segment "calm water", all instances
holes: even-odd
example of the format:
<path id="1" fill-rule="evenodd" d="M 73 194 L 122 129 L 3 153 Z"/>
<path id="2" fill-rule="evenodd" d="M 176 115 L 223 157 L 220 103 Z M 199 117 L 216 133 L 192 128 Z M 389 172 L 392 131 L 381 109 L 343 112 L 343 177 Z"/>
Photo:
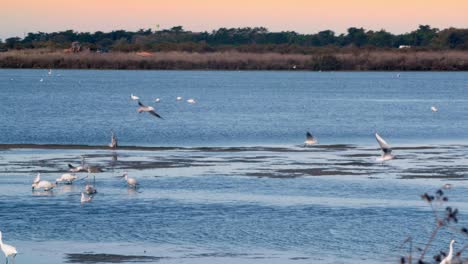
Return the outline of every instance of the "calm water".
<path id="1" fill-rule="evenodd" d="M 137 255 L 151 257 L 148 262 L 171 263 L 398 263 L 398 257 L 406 251 L 400 244 L 411 234 L 416 246 L 423 246 L 434 224 L 431 211 L 418 195 L 449 183 L 455 184 L 449 192 L 449 204 L 461 210 L 459 227 L 468 225 L 468 163 L 466 159 L 468 152 L 468 73 L 402 73 L 400 79 L 393 73 L 231 72 L 125 71 L 55 71 L 51 77 L 43 70 L 0 70 L 0 144 L 24 143 L 39 144 L 108 144 L 110 129 L 116 131 L 122 145 L 195 147 L 154 151 L 134 150 L 118 150 L 116 161 L 109 150 L 0 149 L 0 226 L 5 242 L 18 247 L 17 263 L 86 263 L 83 259 L 66 258 L 68 253 Z M 43 178 L 52 182 L 67 170 L 67 163 L 78 164 L 83 154 L 88 162 L 102 166 L 107 171 L 95 175 L 98 193 L 90 204 L 79 203 L 85 180 L 70 186 L 60 186 L 50 193 L 31 192 L 31 182 L 37 172 L 42 172 Z M 372 134 L 378 130 L 394 147 L 398 159 L 382 164 L 374 160 L 380 155 Z M 161 104 L 152 103 L 166 120 L 159 120 L 149 115 L 136 113 L 136 103 L 129 98 L 130 92 L 140 96 L 148 105 L 156 96 L 162 99 Z M 431 249 L 428 260 L 437 250 L 446 250 L 450 239 L 455 238 L 459 249 L 467 239 L 451 231 L 443 230 Z M 319 139 L 321 146 L 308 149 L 298 147 L 309 128 Z M 117 176 L 125 171 L 140 181 L 141 186 L 137 191 L 129 190 Z M 175 96 L 197 99 L 197 103 L 176 102 Z M 432 104 L 440 109 L 436 114 L 429 111 Z M 228 148 L 231 146 L 251 146 L 246 148 Z M 139 261 L 129 260 L 121 263 L 134 263 Z"/>
<path id="2" fill-rule="evenodd" d="M 468 109 L 468 73 L 403 73 L 399 79 L 394 73 L 238 72 L 188 71 L 55 71 L 49 77 L 46 70 L 0 70 L 0 143 L 107 144 L 111 128 L 119 135 L 122 144 L 134 145 L 171 146 L 212 146 L 294 144 L 302 141 L 306 130 L 311 130 L 324 143 L 373 143 L 372 132 L 378 131 L 393 141 L 411 143 L 422 140 L 440 142 L 467 140 L 468 122 L 466 116 Z M 153 105 L 166 120 L 157 120 L 146 114 L 136 114 L 136 103 L 129 98 L 131 93 L 138 95 L 144 103 Z M 194 105 L 175 101 L 176 96 L 195 99 L 199 102 Z M 435 115 L 429 110 L 433 104 L 441 110 Z M 151 101 L 160 96 L 161 102 L 157 104 Z"/>

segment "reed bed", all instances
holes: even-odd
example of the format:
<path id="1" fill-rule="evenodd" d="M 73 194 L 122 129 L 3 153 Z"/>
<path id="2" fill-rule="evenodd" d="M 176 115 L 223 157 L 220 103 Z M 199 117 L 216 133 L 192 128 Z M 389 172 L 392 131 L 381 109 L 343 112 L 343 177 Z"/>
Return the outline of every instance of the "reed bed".
<path id="1" fill-rule="evenodd" d="M 0 68 L 52 68 L 75 69 L 155 69 L 188 70 L 196 69 L 223 70 L 319 70 L 328 71 L 332 70 L 361 71 L 421 71 L 430 70 L 447 71 L 468 70 L 468 52 L 462 51 L 405 51 L 393 50 L 371 51 L 348 51 L 323 53 L 310 55 L 300 54 L 264 53 L 252 53 L 233 51 L 204 53 L 176 52 L 160 52 L 147 54 L 118 52 L 100 53 L 89 52 L 67 53 L 61 51 L 35 50 L 17 50 L 0 53 Z"/>

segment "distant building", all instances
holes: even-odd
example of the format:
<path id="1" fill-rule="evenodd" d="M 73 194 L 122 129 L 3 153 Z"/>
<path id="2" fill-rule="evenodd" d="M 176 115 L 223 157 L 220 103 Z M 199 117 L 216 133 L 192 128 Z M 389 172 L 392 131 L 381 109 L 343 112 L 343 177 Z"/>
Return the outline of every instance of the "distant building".
<path id="1" fill-rule="evenodd" d="M 408 49 L 412 47 L 409 45 L 401 45 L 400 44 L 399 49 Z"/>

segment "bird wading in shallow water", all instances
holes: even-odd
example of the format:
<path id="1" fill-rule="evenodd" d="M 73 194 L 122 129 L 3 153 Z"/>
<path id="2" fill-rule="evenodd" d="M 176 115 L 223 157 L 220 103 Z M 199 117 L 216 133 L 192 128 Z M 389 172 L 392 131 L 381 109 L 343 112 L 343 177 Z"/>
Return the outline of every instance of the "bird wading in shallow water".
<path id="1" fill-rule="evenodd" d="M 7 244 L 4 244 L 2 238 L 2 233 L 0 230 L 0 247 L 4 254 L 6 258 L 6 264 L 8 264 L 8 258 L 11 257 L 12 259 L 12 263 L 14 264 L 15 262 L 15 258 L 18 252 L 17 251 L 15 247 Z"/>
<path id="2" fill-rule="evenodd" d="M 453 245 L 455 242 L 455 240 L 451 240 L 450 244 L 449 245 L 449 252 L 447 256 L 439 263 L 441 264 L 452 264 L 453 254 Z"/>
<path id="3" fill-rule="evenodd" d="M 130 188 L 136 188 L 138 184 L 137 180 L 134 178 L 132 178 L 128 177 L 128 173 L 126 172 L 121 176 L 120 177 L 125 179 L 127 183 Z"/>

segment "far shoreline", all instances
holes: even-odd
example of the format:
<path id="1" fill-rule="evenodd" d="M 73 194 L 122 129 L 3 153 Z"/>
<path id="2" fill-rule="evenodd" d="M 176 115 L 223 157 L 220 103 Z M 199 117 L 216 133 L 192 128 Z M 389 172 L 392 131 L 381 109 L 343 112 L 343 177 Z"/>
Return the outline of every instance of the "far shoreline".
<path id="1" fill-rule="evenodd" d="M 318 71 L 360 72 L 367 71 L 373 72 L 420 71 L 468 71 L 468 52 L 457 50 L 443 50 L 439 51 L 427 50 L 361 50 L 350 52 L 345 50 L 341 51 L 312 54 L 282 53 L 255 53 L 232 51 L 203 53 L 174 51 L 168 52 L 142 53 L 138 52 L 117 52 L 99 53 L 87 51 L 76 53 L 66 53 L 62 51 L 56 51 L 32 49 L 14 50 L 0 53 L 0 69 L 82 69 L 105 70 L 188 70 L 211 71 Z"/>

